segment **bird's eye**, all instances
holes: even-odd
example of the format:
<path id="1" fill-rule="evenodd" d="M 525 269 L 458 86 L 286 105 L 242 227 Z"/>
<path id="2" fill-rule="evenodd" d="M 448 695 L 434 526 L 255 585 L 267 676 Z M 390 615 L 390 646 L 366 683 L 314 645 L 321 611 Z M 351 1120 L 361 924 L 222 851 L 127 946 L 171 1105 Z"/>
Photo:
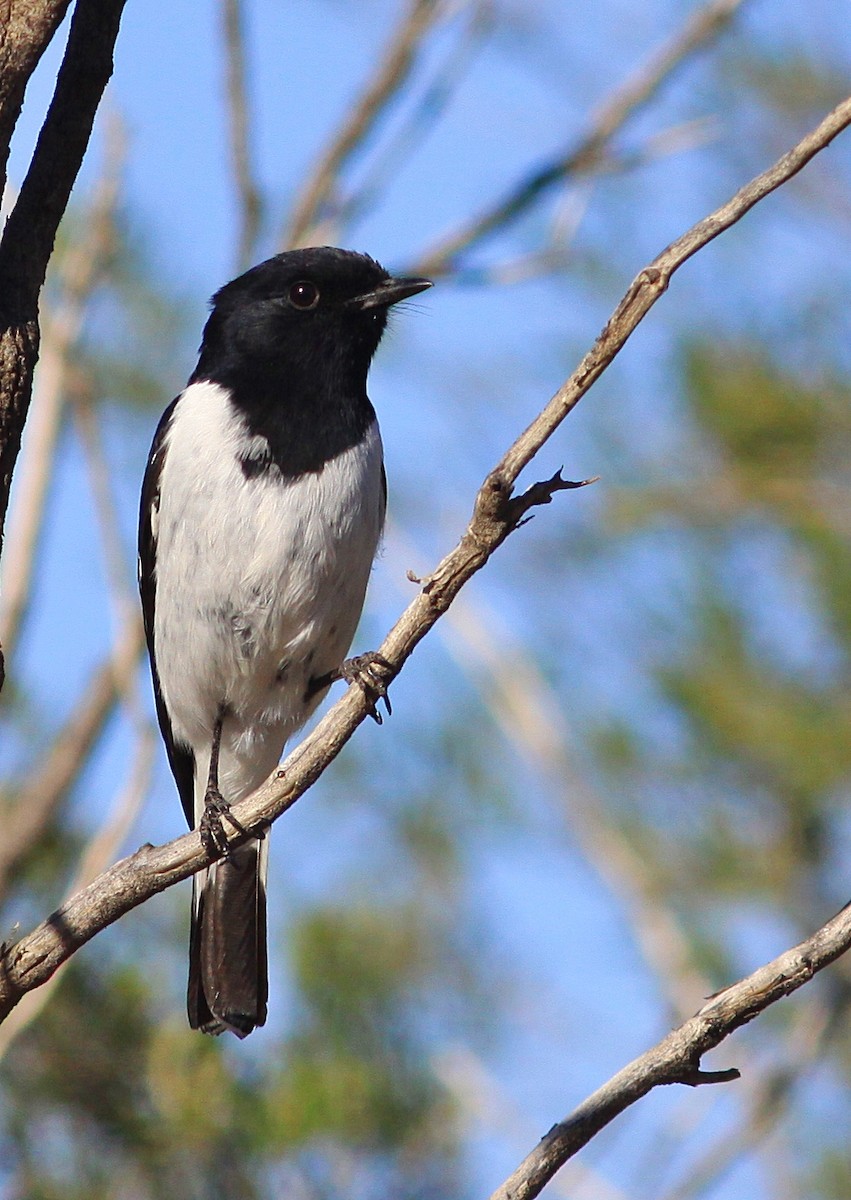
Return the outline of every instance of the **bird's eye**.
<path id="1" fill-rule="evenodd" d="M 308 310 L 313 308 L 318 304 L 320 296 L 319 290 L 312 281 L 299 281 L 292 285 L 288 294 L 290 303 L 297 309 Z"/>

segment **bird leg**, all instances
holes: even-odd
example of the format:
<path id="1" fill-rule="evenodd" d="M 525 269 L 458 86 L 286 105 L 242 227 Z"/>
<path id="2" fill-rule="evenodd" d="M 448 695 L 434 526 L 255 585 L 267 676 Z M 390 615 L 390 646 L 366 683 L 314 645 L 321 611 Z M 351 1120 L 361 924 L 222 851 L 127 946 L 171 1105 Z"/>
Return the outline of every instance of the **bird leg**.
<path id="1" fill-rule="evenodd" d="M 246 836 L 250 836 L 241 823 L 231 814 L 230 805 L 223 796 L 219 788 L 218 777 L 221 738 L 225 713 L 223 707 L 219 712 L 213 731 L 204 810 L 199 823 L 199 831 L 202 842 L 208 854 L 215 853 L 226 858 L 229 854 L 229 846 L 222 824 L 223 817 L 240 833 Z"/>
<path id="2" fill-rule="evenodd" d="M 392 715 L 392 710 L 385 680 L 382 675 L 376 668 L 392 671 L 392 665 L 378 652 L 372 651 L 346 659 L 335 669 L 310 680 L 306 696 L 308 700 L 334 682 L 343 680 L 349 684 L 358 683 L 362 688 L 369 702 L 369 714 L 380 726 L 383 722 L 383 718 L 377 707 L 378 699 L 384 700 L 388 715 Z"/>

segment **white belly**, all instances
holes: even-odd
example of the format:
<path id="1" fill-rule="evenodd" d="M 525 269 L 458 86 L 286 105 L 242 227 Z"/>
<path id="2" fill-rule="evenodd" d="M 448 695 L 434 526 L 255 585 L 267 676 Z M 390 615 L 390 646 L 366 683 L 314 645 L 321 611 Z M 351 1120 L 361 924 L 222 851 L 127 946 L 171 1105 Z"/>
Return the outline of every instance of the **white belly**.
<path id="1" fill-rule="evenodd" d="M 237 457 L 249 441 L 222 388 L 210 383 L 191 384 L 177 404 L 169 430 L 156 525 L 157 549 L 154 645 L 160 684 L 176 739 L 194 749 L 197 775 L 206 771 L 213 728 L 223 705 L 225 712 L 220 769 L 221 792 L 232 802 L 253 789 L 272 770 L 288 737 L 307 719 L 320 697 L 306 698 L 310 680 L 338 667 L 348 650 L 357 625 L 383 521 L 382 454 L 377 424 L 372 425 L 365 440 L 327 463 L 322 470 L 289 482 L 275 472 L 246 479 Z"/>

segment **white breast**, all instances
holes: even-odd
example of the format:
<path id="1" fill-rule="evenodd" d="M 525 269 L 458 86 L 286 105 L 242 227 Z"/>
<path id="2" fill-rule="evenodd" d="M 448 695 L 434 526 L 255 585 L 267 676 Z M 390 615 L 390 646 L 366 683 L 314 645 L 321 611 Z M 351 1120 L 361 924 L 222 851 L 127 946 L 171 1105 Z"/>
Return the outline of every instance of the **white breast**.
<path id="1" fill-rule="evenodd" d="M 276 764 L 286 738 L 303 723 L 316 703 L 304 700 L 309 680 L 337 667 L 348 650 L 358 621 L 383 520 L 382 452 L 377 423 L 372 425 L 363 441 L 327 463 L 321 471 L 287 481 L 275 470 L 247 480 L 238 460 L 251 442 L 223 387 L 206 382 L 190 385 L 177 403 L 167 435 L 158 517 L 154 645 L 161 688 L 176 738 L 194 748 L 198 768 L 208 760 L 210 736 L 221 705 L 227 706 L 220 777 L 224 794 L 232 801 L 256 786 Z"/>

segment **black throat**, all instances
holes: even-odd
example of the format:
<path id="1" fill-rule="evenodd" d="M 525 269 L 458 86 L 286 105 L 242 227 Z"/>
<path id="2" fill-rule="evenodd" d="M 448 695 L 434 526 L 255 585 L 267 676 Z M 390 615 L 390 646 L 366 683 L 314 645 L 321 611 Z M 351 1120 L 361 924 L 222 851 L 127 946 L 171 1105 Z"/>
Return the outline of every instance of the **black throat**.
<path id="1" fill-rule="evenodd" d="M 244 385 L 231 386 L 231 403 L 243 420 L 249 441 L 238 460 L 247 479 L 276 471 L 285 479 L 321 471 L 325 464 L 362 441 L 375 416 L 374 410 L 364 391 L 361 397 L 343 392 L 333 394 L 326 386 L 302 387 L 295 394 L 283 383 L 253 381 Z"/>
<path id="2" fill-rule="evenodd" d="M 239 463 L 247 479 L 274 472 L 287 479 L 321 471 L 325 464 L 360 442 L 375 419 L 374 409 L 366 394 L 366 376 L 370 356 L 340 353 L 341 347 L 326 348 L 326 354 L 304 354 L 248 367 L 245 361 L 212 363 L 203 353 L 191 382 L 207 380 L 228 388 L 233 409 L 243 419 L 246 435 L 245 449 L 239 453 Z"/>

